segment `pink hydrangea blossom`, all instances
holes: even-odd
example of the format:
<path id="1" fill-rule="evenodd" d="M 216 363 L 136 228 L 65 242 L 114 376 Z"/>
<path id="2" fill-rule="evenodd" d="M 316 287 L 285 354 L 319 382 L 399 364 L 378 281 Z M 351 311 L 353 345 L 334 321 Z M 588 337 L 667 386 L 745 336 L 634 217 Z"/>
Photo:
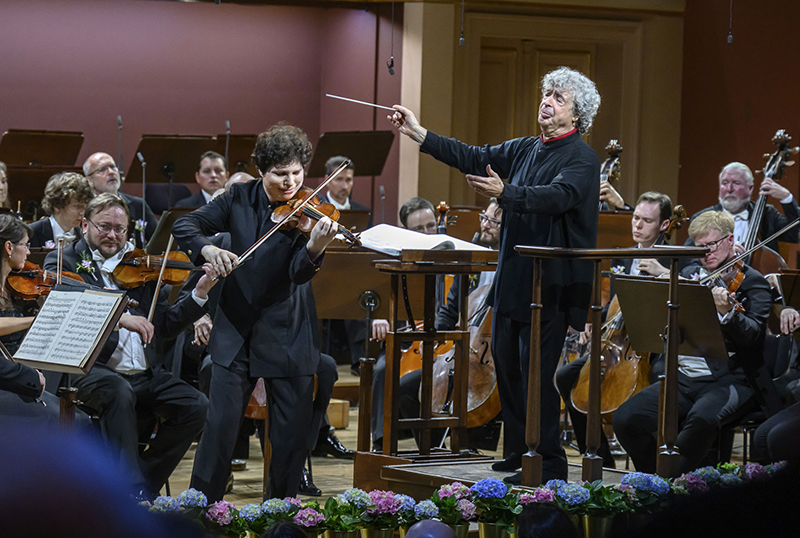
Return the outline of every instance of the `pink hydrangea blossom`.
<path id="1" fill-rule="evenodd" d="M 463 499 L 463 498 L 458 501 L 457 506 L 461 513 L 463 519 L 468 521 L 474 519 L 476 511 L 476 506 L 472 502 L 467 499 Z"/>
<path id="2" fill-rule="evenodd" d="M 525 492 L 521 494 L 519 500 L 520 504 L 526 505 L 534 503 L 551 502 L 555 500 L 555 492 L 547 488 L 541 487 L 531 492 Z"/>
<path id="3" fill-rule="evenodd" d="M 211 520 L 222 526 L 230 524 L 233 519 L 233 515 L 230 509 L 235 509 L 235 505 L 224 501 L 219 501 L 209 507 L 206 513 L 206 517 Z"/>
<path id="4" fill-rule="evenodd" d="M 302 507 L 302 502 L 300 499 L 293 497 L 288 497 L 284 498 L 284 500 L 297 507 Z"/>
<path id="5" fill-rule="evenodd" d="M 763 465 L 750 463 L 745 465 L 744 472 L 745 477 L 752 480 L 753 479 L 764 478 L 768 476 L 768 473 L 766 469 Z"/>
<path id="6" fill-rule="evenodd" d="M 300 526 L 307 528 L 316 527 L 325 521 L 324 515 L 317 511 L 311 508 L 306 508 L 299 511 L 294 517 L 294 523 Z"/>
<path id="7" fill-rule="evenodd" d="M 440 499 L 443 499 L 454 495 L 458 500 L 468 498 L 471 496 L 471 492 L 469 488 L 460 482 L 453 482 L 452 484 L 441 486 L 438 491 Z"/>

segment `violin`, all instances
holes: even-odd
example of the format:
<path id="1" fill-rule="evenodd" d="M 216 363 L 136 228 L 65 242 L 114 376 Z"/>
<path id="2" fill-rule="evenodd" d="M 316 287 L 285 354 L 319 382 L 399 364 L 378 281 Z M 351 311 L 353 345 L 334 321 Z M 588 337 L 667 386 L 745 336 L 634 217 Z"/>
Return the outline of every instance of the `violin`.
<path id="1" fill-rule="evenodd" d="M 272 221 L 276 223 L 282 223 L 282 229 L 296 228 L 305 234 L 309 234 L 319 220 L 324 217 L 328 217 L 336 223 L 338 233 L 341 233 L 349 244 L 359 246 L 361 245 L 359 238 L 353 233 L 337 222 L 340 214 L 333 204 L 321 202 L 320 198 L 313 194 L 313 189 L 303 186 L 292 199 L 274 209 L 271 216 Z M 303 205 L 301 211 L 287 219 L 302 203 Z"/>
<path id="2" fill-rule="evenodd" d="M 7 278 L 7 285 L 10 289 L 13 296 L 22 300 L 31 301 L 47 296 L 58 283 L 57 273 L 42 269 L 32 262 L 26 261 L 23 269 L 11 272 Z M 87 283 L 76 273 L 62 271 L 61 284 L 67 285 L 84 289 L 98 289 Z M 138 307 L 138 302 L 129 298 L 127 308 L 131 310 Z"/>
<path id="3" fill-rule="evenodd" d="M 164 264 L 164 256 L 152 255 L 147 254 L 144 250 L 137 248 L 126 254 L 116 267 L 113 274 L 121 288 L 128 289 L 142 286 L 148 282 L 157 280 Z M 170 251 L 168 256 L 163 278 L 163 282 L 174 286 L 183 284 L 189 277 L 192 271 L 203 270 L 190 262 L 189 258 L 185 253 L 178 251 Z"/>

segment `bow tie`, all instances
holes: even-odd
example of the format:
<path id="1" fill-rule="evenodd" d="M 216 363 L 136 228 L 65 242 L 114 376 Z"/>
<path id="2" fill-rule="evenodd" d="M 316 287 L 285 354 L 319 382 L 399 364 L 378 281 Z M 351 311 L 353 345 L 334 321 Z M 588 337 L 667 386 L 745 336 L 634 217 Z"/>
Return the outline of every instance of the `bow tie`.
<path id="1" fill-rule="evenodd" d="M 749 215 L 749 211 L 746 209 L 735 215 L 734 216 L 734 220 L 737 221 L 748 221 Z"/>

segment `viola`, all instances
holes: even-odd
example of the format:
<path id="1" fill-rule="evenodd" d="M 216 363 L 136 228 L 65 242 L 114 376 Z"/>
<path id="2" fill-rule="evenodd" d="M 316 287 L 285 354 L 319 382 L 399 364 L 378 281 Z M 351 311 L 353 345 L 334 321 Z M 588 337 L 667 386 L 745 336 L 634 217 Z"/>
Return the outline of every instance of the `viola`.
<path id="1" fill-rule="evenodd" d="M 113 274 L 121 288 L 127 289 L 142 286 L 148 282 L 157 280 L 164 264 L 164 256 L 152 255 L 147 254 L 144 250 L 137 248 L 125 255 L 114 270 Z M 189 258 L 185 253 L 178 251 L 171 251 L 168 255 L 164 272 L 163 282 L 175 286 L 185 283 L 192 271 L 203 270 L 190 262 Z"/>
<path id="2" fill-rule="evenodd" d="M 296 228 L 305 234 L 309 234 L 319 220 L 324 217 L 328 217 L 336 223 L 337 229 L 344 237 L 346 242 L 353 245 L 361 245 L 359 238 L 353 233 L 337 222 L 340 214 L 333 204 L 323 203 L 317 195 L 313 195 L 313 190 L 307 187 L 303 187 L 285 204 L 277 207 L 272 213 L 271 218 L 274 223 L 282 223 L 282 228 Z M 287 218 L 300 204 L 304 204 L 297 214 Z"/>
<path id="3" fill-rule="evenodd" d="M 7 283 L 14 297 L 24 300 L 35 300 L 41 297 L 47 296 L 58 282 L 56 272 L 44 270 L 32 262 L 26 261 L 22 269 L 17 271 L 12 271 L 7 278 Z M 79 275 L 71 272 L 62 271 L 62 284 L 88 289 L 93 287 L 83 281 Z"/>

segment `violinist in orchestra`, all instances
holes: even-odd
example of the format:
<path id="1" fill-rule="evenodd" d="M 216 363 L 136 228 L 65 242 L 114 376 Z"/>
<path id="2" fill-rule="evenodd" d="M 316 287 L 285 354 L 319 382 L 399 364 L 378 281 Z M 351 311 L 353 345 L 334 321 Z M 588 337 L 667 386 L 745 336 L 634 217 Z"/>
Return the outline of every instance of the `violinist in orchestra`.
<path id="1" fill-rule="evenodd" d="M 595 248 L 597 235 L 600 160 L 597 154 L 580 136 L 589 131 L 600 104 L 600 96 L 593 82 L 584 75 L 567 67 L 561 67 L 543 76 L 542 97 L 538 112 L 541 135 L 522 137 L 496 145 L 472 146 L 434 134 L 421 126 L 412 111 L 397 104 L 388 120 L 403 134 L 420 144 L 421 151 L 465 173 L 467 182 L 480 195 L 497 198 L 503 213 L 498 267 L 494 283 L 492 345 L 504 422 L 504 460 L 496 462 L 493 467 L 496 471 L 514 471 L 522 466 L 522 455 L 529 450 L 525 440 L 527 384 L 530 350 L 533 259 L 521 256 L 514 248 L 519 245 L 583 248 Z M 567 460 L 559 439 L 560 399 L 552 382 L 569 324 L 581 331 L 586 322 L 592 287 L 592 263 L 584 260 L 569 261 L 550 259 L 543 261 L 541 333 L 541 441 L 536 451 L 543 456 L 543 479 L 567 479 Z M 521 472 L 505 479 L 520 484 Z"/>
<path id="2" fill-rule="evenodd" d="M 327 217 L 318 218 L 307 238 L 298 228 L 280 229 L 261 245 L 239 267 L 238 258 L 276 225 L 271 219 L 273 212 L 294 198 L 303 186 L 305 169 L 312 155 L 311 143 L 301 128 L 279 123 L 258 136 L 253 156 L 262 180 L 233 185 L 228 193 L 219 195 L 210 203 L 179 219 L 173 229 L 173 235 L 193 260 L 210 262 L 217 273 L 225 278 L 209 344 L 212 366 L 209 413 L 195 459 L 191 483 L 193 487 L 205 493 L 212 502 L 222 499 L 230 469 L 231 457 L 242 416 L 258 378 L 264 378 L 269 396 L 270 411 L 269 436 L 273 449 L 266 497 L 296 496 L 306 454 L 313 409 L 314 377 L 320 361 L 316 310 L 310 281 L 321 267 L 325 250 L 337 232 L 337 226 Z M 231 250 L 215 247 L 207 237 L 219 232 L 230 232 Z"/>
<path id="3" fill-rule="evenodd" d="M 175 203 L 173 207 L 189 207 L 191 208 L 200 207 L 210 202 L 216 192 L 224 188 L 229 177 L 228 167 L 224 156 L 214 151 L 207 151 L 201 156 L 198 169 L 195 174 L 195 180 L 200 187 L 200 191 Z"/>
<path id="4" fill-rule="evenodd" d="M 107 153 L 100 152 L 90 155 L 84 163 L 83 168 L 84 175 L 92 184 L 95 195 L 103 193 L 118 194 L 126 203 L 130 213 L 131 222 L 129 226 L 130 237 L 138 248 L 144 248 L 156 229 L 157 220 L 149 205 L 141 198 L 120 191 L 121 183 L 120 171 L 113 157 Z"/>
<path id="5" fill-rule="evenodd" d="M 9 189 L 8 188 L 8 182 L 7 167 L 4 162 L 0 161 L 0 207 L 9 209 L 11 207 L 8 198 Z"/>
<path id="6" fill-rule="evenodd" d="M 171 306 L 168 301 L 171 286 L 163 286 L 159 295 L 155 296 L 156 281 L 127 289 L 128 296 L 139 304 L 121 317 L 118 330 L 112 332 L 93 367 L 87 375 L 72 377 L 72 385 L 78 388 L 77 398 L 87 408 L 98 414 L 101 429 L 120 464 L 128 467 L 137 496 L 152 500 L 159 492 L 195 438 L 202 430 L 208 402 L 203 394 L 165 369 L 157 354 L 154 340 L 173 338 L 206 312 L 208 293 L 215 283 L 211 266 L 203 266 L 204 274 L 188 296 Z M 82 226 L 83 237 L 64 248 L 63 268 L 78 274 L 87 283 L 99 288 L 120 289 L 121 284 L 114 275 L 117 268 L 133 247 L 127 240 L 129 217 L 127 205 L 120 195 L 102 192 L 87 204 Z M 45 259 L 45 270 L 57 271 L 58 251 L 52 251 Z M 149 448 L 140 454 L 140 432 L 147 437 Z M 157 301 L 152 322 L 147 317 L 153 299 Z M 158 426 L 155 438 L 149 439 L 157 421 Z M 59 376 L 47 387 L 59 385 Z"/>
<path id="7" fill-rule="evenodd" d="M 81 236 L 80 228 L 86 205 L 94 196 L 91 183 L 82 175 L 74 172 L 65 172 L 54 175 L 49 179 L 45 188 L 45 193 L 41 203 L 43 211 L 50 216 L 30 224 L 33 234 L 30 241 L 32 248 L 55 248 L 55 241 L 62 237 L 68 242 L 72 242 Z"/>
<path id="8" fill-rule="evenodd" d="M 651 191 L 642 194 L 639 198 L 633 213 L 631 222 L 632 238 L 638 248 L 649 248 L 655 245 L 669 226 L 672 213 L 672 202 L 668 195 Z M 562 398 L 565 403 L 565 408 L 570 418 L 578 447 L 581 453 L 586 453 L 586 415 L 576 410 L 572 402 L 571 392 L 578 380 L 582 369 L 588 360 L 588 354 L 561 366 L 556 373 L 555 381 Z M 660 276 L 668 271 L 669 260 L 645 259 L 621 259 L 611 261 L 612 272 L 616 274 Z M 615 461 L 611 453 L 605 432 L 601 430 L 601 444 L 597 454 L 603 458 L 603 467 L 615 468 Z M 651 366 L 651 384 L 663 371 L 663 354 L 654 354 L 650 356 Z M 591 336 L 592 326 L 588 322 L 580 335 L 579 344 L 587 344 Z M 602 320 L 605 322 L 608 309 L 607 304 L 602 311 Z M 611 299 L 614 296 L 612 277 Z"/>
<path id="9" fill-rule="evenodd" d="M 722 420 L 736 411 L 754 396 L 754 391 L 747 379 L 745 368 L 756 368 L 762 364 L 766 322 L 769 314 L 771 299 L 770 286 L 762 275 L 744 264 L 739 275 L 737 269 L 720 276 L 726 286 L 731 278 L 744 276 L 737 290 L 733 293 L 721 285 L 715 285 L 712 290 L 714 302 L 730 359 L 726 361 L 708 360 L 702 357 L 679 355 L 678 400 L 678 417 L 681 427 L 677 440 L 680 453 L 680 472 L 688 472 L 700 466 L 716 439 Z M 659 383 L 647 387 L 622 404 L 613 416 L 613 427 L 618 440 L 630 455 L 638 471 L 653 473 L 656 467 Z M 736 256 L 734 235 L 735 223 L 729 212 L 711 210 L 697 216 L 688 228 L 689 235 L 695 244 L 710 250 L 697 264 L 682 270 L 682 277 L 695 279 L 716 270 Z M 743 307 L 744 312 L 736 310 L 734 299 Z"/>
<path id="10" fill-rule="evenodd" d="M 0 279 L 0 340 L 11 356 L 15 353 L 34 320 L 33 312 L 26 311 L 25 305 L 15 299 L 7 284 L 7 278 L 11 271 L 22 269 L 29 253 L 29 240 L 33 233 L 28 225 L 21 220 L 11 215 L 0 215 Z M 0 425 L 5 425 L 8 421 L 19 419 L 52 425 L 57 425 L 59 420 L 59 398 L 45 391 L 46 383 L 44 375 L 39 371 L 19 363 L 13 362 L 4 356 L 0 356 Z M 78 411 L 75 418 L 81 426 L 91 425 L 88 417 L 82 412 Z"/>
<path id="11" fill-rule="evenodd" d="M 694 214 L 693 219 L 707 211 L 727 211 L 734 217 L 735 225 L 733 235 L 738 253 L 744 252 L 745 237 L 747 237 L 756 204 L 751 198 L 754 190 L 754 180 L 753 173 L 747 165 L 739 162 L 731 162 L 723 167 L 719 175 L 719 203 Z M 757 234 L 758 239 L 766 239 L 800 216 L 800 207 L 789 190 L 773 179 L 766 177 L 760 184 L 758 195 L 768 197 L 779 201 L 784 213 L 779 212 L 773 205 L 767 204 Z M 778 251 L 778 240 L 797 244 L 800 228 L 794 227 L 766 245 L 774 251 Z M 692 239 L 688 238 L 685 245 L 693 245 Z"/>

